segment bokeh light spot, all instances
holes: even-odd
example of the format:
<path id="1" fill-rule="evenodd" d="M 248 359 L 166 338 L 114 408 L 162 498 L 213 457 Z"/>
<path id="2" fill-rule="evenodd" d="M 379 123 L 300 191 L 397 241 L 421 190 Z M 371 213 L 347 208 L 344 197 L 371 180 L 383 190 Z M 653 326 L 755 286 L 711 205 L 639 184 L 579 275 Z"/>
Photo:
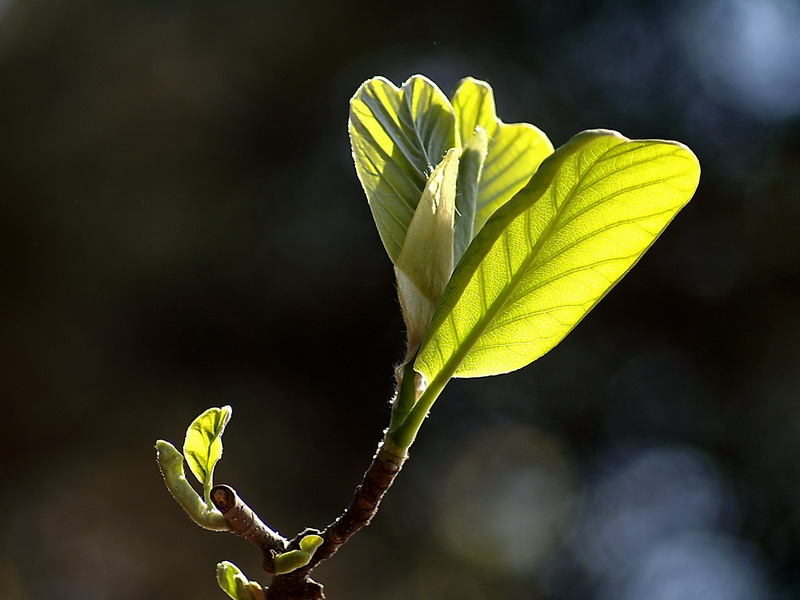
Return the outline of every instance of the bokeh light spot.
<path id="1" fill-rule="evenodd" d="M 687 18 L 683 19 L 689 30 L 687 40 L 691 45 L 691 55 L 706 76 L 709 90 L 765 120 L 782 119 L 800 113 L 800 51 L 800 4 L 791 0 L 718 0 L 714 2 L 687 4 Z"/>
<path id="2" fill-rule="evenodd" d="M 444 544 L 452 554 L 480 568 L 518 575 L 534 573 L 559 544 L 574 507 L 575 495 L 571 463 L 555 439 L 535 429 L 521 426 L 508 426 L 492 429 L 467 445 L 456 459 L 446 482 L 440 505 L 439 532 Z"/>

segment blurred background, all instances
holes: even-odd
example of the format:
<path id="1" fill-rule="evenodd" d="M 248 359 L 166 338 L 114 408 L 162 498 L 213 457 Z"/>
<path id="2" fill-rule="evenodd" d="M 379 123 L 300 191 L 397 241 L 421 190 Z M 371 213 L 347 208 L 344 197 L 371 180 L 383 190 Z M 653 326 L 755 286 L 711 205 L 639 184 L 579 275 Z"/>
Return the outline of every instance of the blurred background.
<path id="1" fill-rule="evenodd" d="M 252 578 L 264 581 L 255 549 L 235 536 L 208 533 L 192 525 L 165 491 L 155 464 L 153 442 L 162 437 L 179 444 L 191 419 L 210 405 L 235 407 L 216 480 L 230 483 L 272 525 L 289 536 L 306 526 L 324 526 L 347 505 L 388 420 L 393 365 L 403 354 L 403 328 L 388 262 L 352 166 L 346 128 L 348 100 L 362 81 L 379 73 L 397 82 L 423 72 L 448 92 L 467 74 L 487 80 L 495 89 L 501 119 L 534 122 L 559 146 L 583 128 L 606 127 L 633 137 L 677 138 L 697 152 L 704 170 L 698 194 L 636 268 L 559 347 L 526 369 L 502 377 L 453 382 L 435 407 L 374 524 L 316 572 L 331 599 L 780 600 L 800 597 L 800 193 L 800 3 L 795 0 L 448 2 L 402 5 L 361 0 L 292 2 L 287 0 L 234 1 L 0 0 L 0 389 L 3 411 L 0 552 L 0 596 L 6 600 L 222 599 L 214 581 L 214 563 L 231 559 Z"/>

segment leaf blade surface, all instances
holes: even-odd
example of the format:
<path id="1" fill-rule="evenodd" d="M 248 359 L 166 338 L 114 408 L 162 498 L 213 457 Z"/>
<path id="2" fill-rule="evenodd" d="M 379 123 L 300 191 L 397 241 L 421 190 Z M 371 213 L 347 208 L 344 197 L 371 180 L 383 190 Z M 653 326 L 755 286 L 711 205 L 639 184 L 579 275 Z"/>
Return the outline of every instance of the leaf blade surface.
<path id="1" fill-rule="evenodd" d="M 375 77 L 360 86 L 350 103 L 349 132 L 356 170 L 367 198 L 382 241 L 391 259 L 395 263 L 403 245 L 407 230 L 430 174 L 449 149 L 458 146 L 453 109 L 448 99 L 435 84 L 423 76 L 415 75 L 398 88 L 385 78 Z"/>
<path id="2" fill-rule="evenodd" d="M 437 376 L 477 377 L 508 372 L 527 365 L 554 347 L 639 259 L 695 191 L 699 177 L 699 164 L 689 149 L 677 143 L 654 140 L 629 140 L 614 132 L 599 130 L 580 133 L 543 163 L 530 182 L 489 220 L 464 256 L 445 291 L 414 367 L 430 381 Z"/>
<path id="3" fill-rule="evenodd" d="M 219 408 L 211 408 L 205 411 L 192 422 L 186 432 L 183 451 L 186 461 L 191 471 L 204 488 L 206 499 L 210 506 L 209 493 L 213 483 L 213 474 L 215 467 L 223 453 L 222 436 L 224 430 L 232 415 L 232 410 L 230 406 L 224 406 Z"/>
<path id="4" fill-rule="evenodd" d="M 477 127 L 485 131 L 489 141 L 486 157 L 483 163 L 477 198 L 474 231 L 478 232 L 493 213 L 510 199 L 525 185 L 544 159 L 553 152 L 552 144 L 545 134 L 535 126 L 527 123 L 506 124 L 497 117 L 493 92 L 488 83 L 469 77 L 462 80 L 453 95 L 452 102 L 461 139 L 464 144 L 471 139 Z"/>

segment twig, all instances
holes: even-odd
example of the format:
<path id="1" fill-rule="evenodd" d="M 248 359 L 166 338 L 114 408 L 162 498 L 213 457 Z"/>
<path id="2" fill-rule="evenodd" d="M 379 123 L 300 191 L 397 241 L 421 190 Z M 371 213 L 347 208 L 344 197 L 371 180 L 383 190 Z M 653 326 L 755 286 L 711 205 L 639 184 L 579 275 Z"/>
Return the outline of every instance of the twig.
<path id="1" fill-rule="evenodd" d="M 213 504 L 226 518 L 230 527 L 230 531 L 250 541 L 260 548 L 264 556 L 264 568 L 269 573 L 274 573 L 272 563 L 275 554 L 285 552 L 289 543 L 285 538 L 265 524 L 258 516 L 236 493 L 234 489 L 226 485 L 217 485 L 210 491 L 210 497 Z"/>
<path id="2" fill-rule="evenodd" d="M 359 486 L 349 507 L 319 534 L 323 539 L 323 543 L 316 551 L 308 564 L 292 572 L 275 576 L 270 586 L 265 591 L 267 600 L 324 600 L 325 596 L 322 585 L 310 579 L 309 574 L 320 563 L 329 558 L 358 531 L 369 524 L 377 512 L 381 500 L 393 482 L 407 458 L 407 453 L 383 441 L 379 447 Z M 218 485 L 211 489 L 210 497 L 213 504 L 225 517 L 230 527 L 230 531 L 250 541 L 263 552 L 265 572 L 274 574 L 273 559 L 278 554 L 299 548 L 299 540 L 315 530 L 306 530 L 289 541 L 266 525 L 250 507 L 244 503 L 232 488 L 226 485 Z"/>
<path id="3" fill-rule="evenodd" d="M 320 534 L 324 540 L 309 564 L 291 573 L 276 576 L 266 592 L 266 600 L 321 600 L 325 598 L 321 585 L 308 578 L 309 573 L 321 562 L 329 558 L 348 540 L 358 531 L 369 524 L 377 512 L 380 501 L 393 482 L 408 457 L 407 453 L 390 449 L 385 443 L 381 443 L 361 483 L 357 488 L 352 502 L 346 510 Z"/>

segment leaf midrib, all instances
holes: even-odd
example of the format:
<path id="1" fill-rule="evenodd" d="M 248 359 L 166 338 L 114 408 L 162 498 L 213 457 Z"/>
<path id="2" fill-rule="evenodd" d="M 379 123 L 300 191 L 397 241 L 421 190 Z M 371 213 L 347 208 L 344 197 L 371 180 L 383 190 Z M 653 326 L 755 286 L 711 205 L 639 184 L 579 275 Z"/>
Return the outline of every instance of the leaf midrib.
<path id="1" fill-rule="evenodd" d="M 478 339 L 487 332 L 497 316 L 508 304 L 510 299 L 521 283 L 535 258 L 541 251 L 566 208 L 573 199 L 587 188 L 583 185 L 587 176 L 598 163 L 623 155 L 631 151 L 640 150 L 644 145 L 625 150 L 618 155 L 606 156 L 619 147 L 615 145 L 598 156 L 584 173 L 579 176 L 576 182 L 559 206 L 555 207 L 553 217 L 512 279 L 512 283 L 496 298 L 487 314 L 491 311 L 491 318 L 481 318 L 465 340 L 472 338 L 475 331 L 479 331 Z M 672 212 L 674 209 L 663 209 L 655 212 L 608 224 L 581 237 L 546 258 L 537 268 L 543 266 L 572 248 L 597 234 L 625 225 L 635 224 L 639 221 Z M 664 183 L 679 177 L 678 174 L 649 181 L 645 184 L 629 186 L 602 198 L 578 211 L 560 224 L 558 228 L 566 227 L 577 218 L 611 198 L 615 198 L 622 194 Z M 588 268 L 584 265 L 549 278 L 525 292 L 526 295 L 556 280 Z M 648 162 L 653 158 L 628 165 L 621 171 L 605 174 L 597 180 L 590 182 L 593 184 L 614 174 Z M 601 263 L 625 260 L 638 253 L 631 255 L 609 259 Z M 673 156 L 679 153 L 679 148 L 671 152 L 658 156 L 658 158 Z M 478 340 L 476 339 L 469 344 L 469 349 L 464 355 L 461 360 L 474 348 Z M 585 147 L 576 154 L 576 166 L 580 166 L 580 159 Z M 520 317 L 503 323 L 503 326 L 520 319 Z M 571 305 L 580 308 L 592 301 L 578 305 Z M 452 321 L 452 310 L 447 319 Z M 526 221 L 529 217 L 528 208 L 526 212 Z M 549 314 L 547 310 L 537 314 Z M 619 282 L 620 276 L 613 283 Z M 495 308 L 499 301 L 501 306 Z M 530 231 L 526 226 L 526 234 Z M 515 298 L 515 302 L 520 298 Z"/>
<path id="2" fill-rule="evenodd" d="M 415 163 L 420 159 L 427 160 L 425 152 L 415 152 L 414 140 L 406 133 L 407 124 L 402 121 L 402 116 L 397 108 L 399 104 L 392 103 L 390 98 L 386 98 L 395 111 L 397 120 L 387 111 L 384 103 L 377 97 L 370 95 L 366 95 L 362 100 L 393 145 L 398 148 L 410 167 L 415 171 L 417 170 Z M 395 88 L 399 94 L 400 89 Z"/>
<path id="3" fill-rule="evenodd" d="M 424 98 L 428 111 L 422 111 L 423 115 L 420 119 L 416 119 L 414 114 L 412 102 L 413 98 L 413 84 L 409 89 L 401 88 L 401 92 L 403 96 L 403 100 L 406 105 L 407 113 L 411 120 L 411 127 L 404 123 L 401 124 L 414 132 L 417 141 L 422 152 L 422 156 L 430 170 L 435 166 L 431 161 L 430 150 L 428 143 L 423 138 L 423 131 L 428 124 L 425 118 L 430 111 L 430 107 L 435 105 L 431 90 L 425 90 L 426 99 Z M 398 110 L 398 116 L 402 121 L 402 115 Z M 433 128 L 428 127 L 432 133 Z M 424 99 L 421 96 L 420 100 Z"/>
<path id="4" fill-rule="evenodd" d="M 574 190 L 580 186 L 586 174 L 582 173 L 578 178 L 576 182 L 559 206 L 555 207 L 553 217 L 545 228 L 537 241 L 533 246 L 523 262 L 512 277 L 511 281 L 488 307 L 483 317 L 479 319 L 455 351 L 433 379 L 438 381 L 441 375 L 447 373 L 447 379 L 457 372 L 458 368 L 474 346 L 477 341 L 497 315 L 504 307 L 513 290 L 518 286 L 531 262 L 553 230 L 565 208 L 574 197 Z M 523 211 L 526 221 L 530 219 L 529 210 L 545 196 L 543 194 Z M 562 169 L 558 169 L 545 191 L 553 195 L 552 186 Z M 507 226 L 500 233 L 490 248 L 501 239 L 507 230 Z M 576 164 L 580 164 L 579 160 L 584 148 L 575 153 Z M 446 320 L 453 322 L 453 314 L 454 304 Z M 527 222 L 525 229 L 527 237 L 530 230 Z M 478 265 L 478 271 L 483 271 L 483 263 Z M 509 221 L 508 226 L 520 215 L 517 215 Z M 607 149 L 601 156 L 605 155 L 611 149 Z M 481 295 L 485 305 L 485 294 Z M 453 333 L 457 331 L 453 324 Z"/>

